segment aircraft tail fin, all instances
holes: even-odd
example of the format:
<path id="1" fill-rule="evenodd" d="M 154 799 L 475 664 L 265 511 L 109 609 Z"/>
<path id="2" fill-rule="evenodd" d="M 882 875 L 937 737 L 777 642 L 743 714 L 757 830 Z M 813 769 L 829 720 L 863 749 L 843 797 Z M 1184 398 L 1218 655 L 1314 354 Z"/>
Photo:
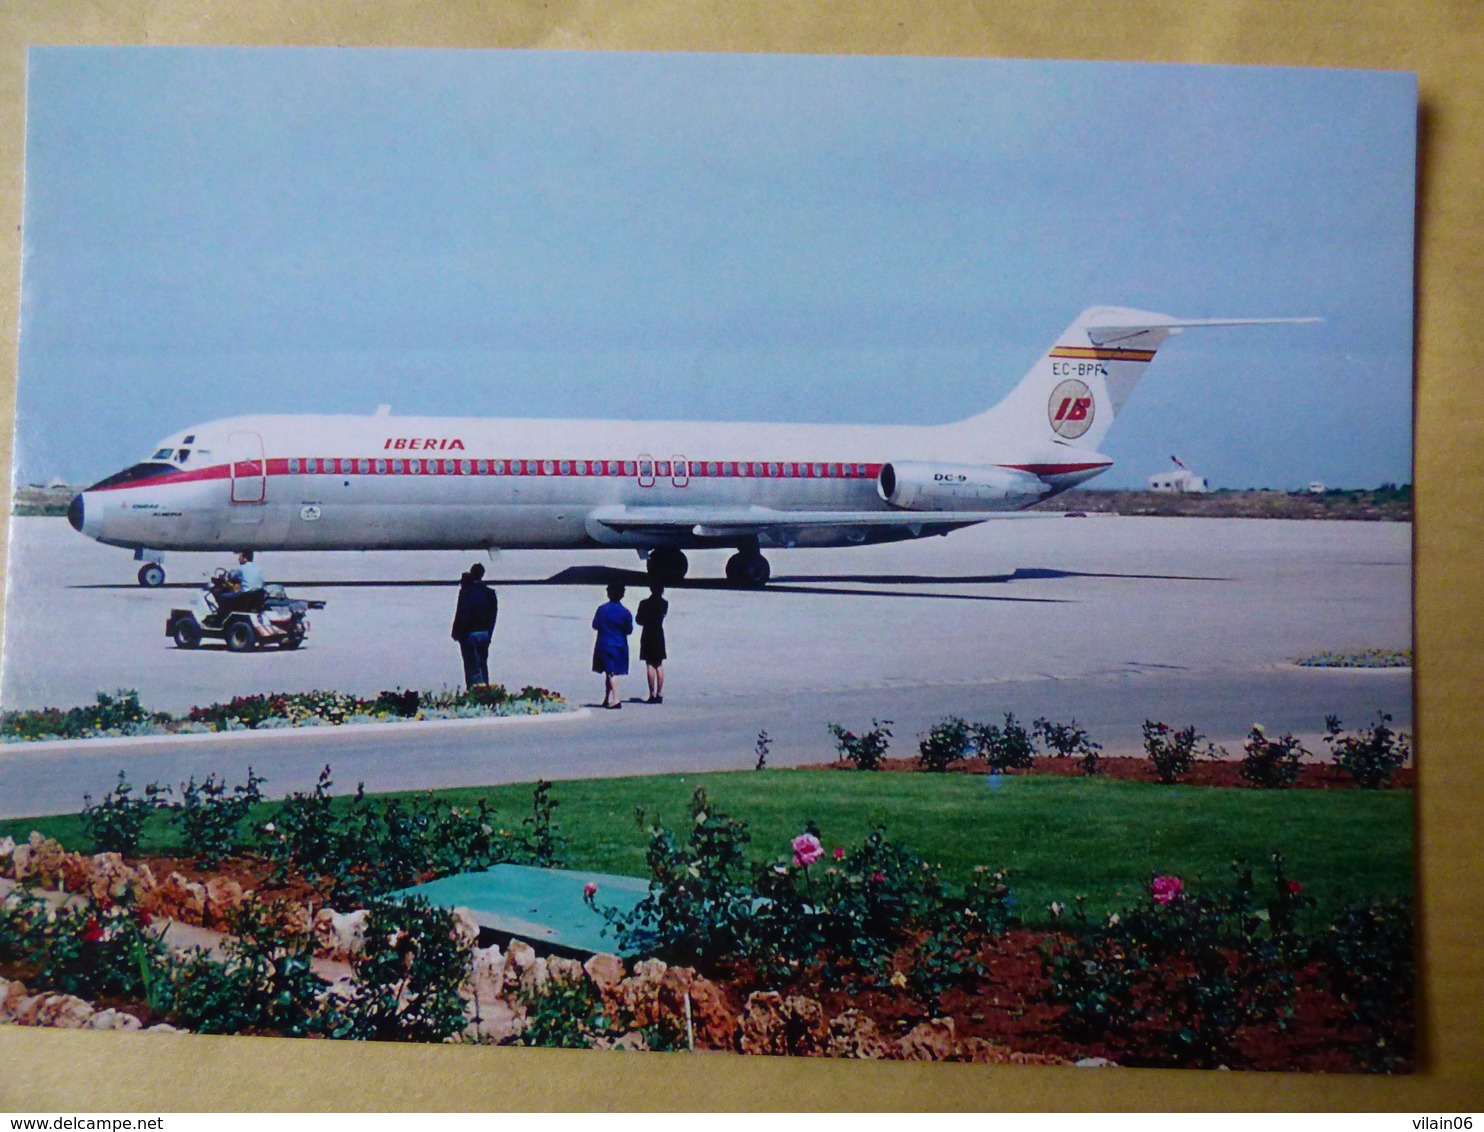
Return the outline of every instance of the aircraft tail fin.
<path id="1" fill-rule="evenodd" d="M 1095 451 L 1163 342 L 1187 328 L 1318 322 L 1315 318 L 1180 320 L 1164 314 L 1124 308 L 1097 307 L 1084 311 L 1057 339 L 1016 388 L 986 416 L 1007 423 L 1017 435 Z"/>

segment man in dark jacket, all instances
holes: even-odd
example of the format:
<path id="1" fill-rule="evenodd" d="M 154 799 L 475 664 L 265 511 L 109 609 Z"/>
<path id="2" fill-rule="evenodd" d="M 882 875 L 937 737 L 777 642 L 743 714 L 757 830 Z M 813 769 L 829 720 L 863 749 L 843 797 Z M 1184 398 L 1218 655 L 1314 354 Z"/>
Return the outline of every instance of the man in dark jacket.
<path id="1" fill-rule="evenodd" d="M 497 617 L 498 604 L 496 594 L 483 580 L 485 569 L 481 563 L 475 563 L 462 577 L 451 635 L 460 645 L 463 661 L 466 685 L 471 689 L 489 684 L 488 655 Z"/>

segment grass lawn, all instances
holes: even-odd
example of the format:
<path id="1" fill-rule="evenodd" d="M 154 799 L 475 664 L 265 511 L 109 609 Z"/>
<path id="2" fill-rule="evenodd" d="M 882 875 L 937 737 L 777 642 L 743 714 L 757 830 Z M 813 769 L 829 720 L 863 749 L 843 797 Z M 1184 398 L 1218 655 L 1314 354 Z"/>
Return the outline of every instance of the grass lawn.
<path id="1" fill-rule="evenodd" d="M 1282 850 L 1292 876 L 1327 909 L 1362 897 L 1407 895 L 1412 890 L 1412 793 L 1405 790 L 1265 790 L 1162 786 L 1122 781 L 1047 776 L 1005 777 L 994 791 L 983 776 L 777 770 L 564 781 L 556 784 L 557 824 L 566 843 L 565 860 L 570 867 L 643 876 L 646 836 L 635 820 L 635 807 L 680 831 L 689 822 L 687 803 L 695 787 L 703 784 L 718 807 L 749 824 L 757 860 L 784 860 L 792 839 L 810 819 L 820 828 L 826 847 L 857 842 L 876 824 L 961 882 L 977 864 L 1011 868 L 1023 915 L 1030 922 L 1046 921 L 1046 904 L 1085 893 L 1091 909 L 1108 910 L 1138 900 L 1151 873 L 1179 875 L 1195 885 L 1227 886 L 1234 857 L 1252 862 L 1262 887 L 1269 853 Z M 531 808 L 529 784 L 437 791 L 455 805 L 488 798 L 504 824 L 515 825 Z M 89 849 L 77 815 L 0 821 L 0 834 L 21 838 L 37 828 L 72 848 Z M 146 828 L 145 852 L 171 851 L 177 842 L 159 815 Z M 265 802 L 252 821 L 266 821 L 275 804 Z"/>

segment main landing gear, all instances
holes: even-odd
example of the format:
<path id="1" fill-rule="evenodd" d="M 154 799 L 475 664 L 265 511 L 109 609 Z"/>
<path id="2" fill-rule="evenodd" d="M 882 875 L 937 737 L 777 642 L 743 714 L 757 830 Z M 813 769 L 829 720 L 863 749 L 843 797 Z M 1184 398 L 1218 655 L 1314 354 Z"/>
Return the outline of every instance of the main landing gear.
<path id="1" fill-rule="evenodd" d="M 646 562 L 648 575 L 652 582 L 662 585 L 669 585 L 683 580 L 688 572 L 688 558 L 682 551 L 672 548 L 659 548 L 650 552 Z"/>
<path id="2" fill-rule="evenodd" d="M 163 585 L 165 578 L 164 567 L 157 563 L 147 563 L 138 570 L 137 577 L 139 585 L 148 588 L 157 588 Z"/>
<path id="3" fill-rule="evenodd" d="M 760 588 L 766 585 L 771 575 L 769 563 L 761 554 L 755 551 L 742 550 L 728 559 L 725 569 L 727 579 L 732 583 L 752 588 Z"/>

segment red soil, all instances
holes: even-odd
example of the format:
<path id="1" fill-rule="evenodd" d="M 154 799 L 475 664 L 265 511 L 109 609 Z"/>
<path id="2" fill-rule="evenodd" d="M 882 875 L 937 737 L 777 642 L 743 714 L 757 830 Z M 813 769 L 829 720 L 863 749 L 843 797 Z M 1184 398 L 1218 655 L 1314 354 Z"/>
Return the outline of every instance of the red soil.
<path id="1" fill-rule="evenodd" d="M 1239 760 L 1198 760 L 1180 781 L 1179 785 L 1256 788 L 1241 778 Z M 1098 759 L 1098 772 L 1101 777 L 1153 783 L 1159 779 L 1147 758 L 1109 756 Z M 1353 780 L 1330 763 L 1310 763 L 1302 766 L 1294 789 L 1341 789 L 1358 788 Z M 1085 775 L 1077 759 L 1039 756 L 1029 770 L 1007 770 L 1008 775 L 1051 775 L 1078 777 Z M 916 757 L 883 759 L 881 772 L 902 773 L 907 772 L 928 773 Z M 1409 766 L 1395 771 L 1386 789 L 1411 789 L 1415 784 L 1416 770 Z M 987 767 L 981 760 L 961 759 L 949 765 L 947 773 L 987 774 Z M 825 764 L 815 764 L 804 769 L 832 770 L 856 770 L 855 765 L 843 759 Z"/>

